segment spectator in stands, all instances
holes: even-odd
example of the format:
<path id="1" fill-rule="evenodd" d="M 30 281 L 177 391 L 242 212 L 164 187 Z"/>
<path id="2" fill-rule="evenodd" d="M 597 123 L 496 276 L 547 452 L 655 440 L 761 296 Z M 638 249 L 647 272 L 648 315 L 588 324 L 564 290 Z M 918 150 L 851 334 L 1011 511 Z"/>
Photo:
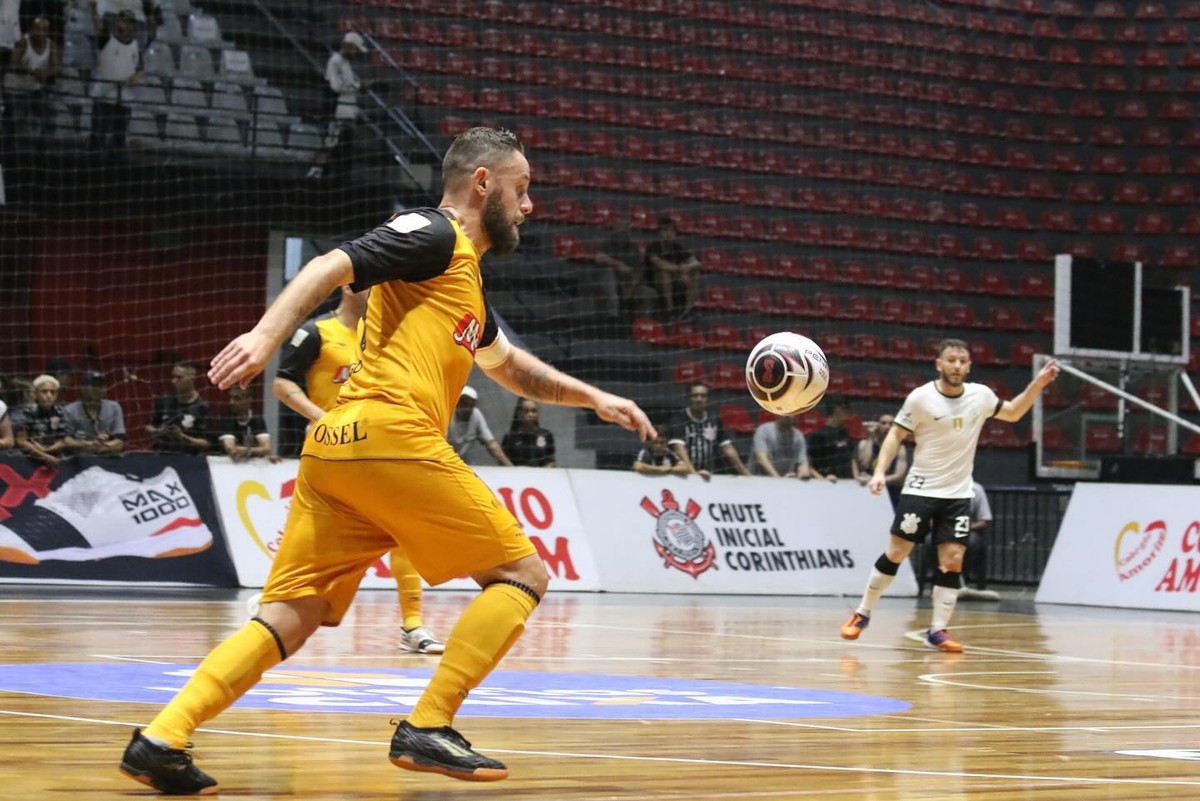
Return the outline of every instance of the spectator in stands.
<path id="1" fill-rule="evenodd" d="M 840 478 L 850 479 L 854 477 L 854 462 L 857 455 L 857 443 L 846 428 L 846 423 L 851 413 L 850 403 L 846 398 L 836 397 L 826 400 L 829 410 L 825 427 L 813 433 L 808 442 L 808 448 L 811 471 L 814 477 L 828 479 L 833 482 Z"/>
<path id="2" fill-rule="evenodd" d="M 59 401 L 64 402 L 67 396 L 74 391 L 77 369 L 71 360 L 65 357 L 55 357 L 47 360 L 43 372 L 56 378 L 59 382 Z"/>
<path id="3" fill-rule="evenodd" d="M 339 50 L 332 52 L 325 67 L 325 77 L 331 97 L 333 109 L 326 139 L 326 151 L 318 156 L 307 177 L 321 177 L 327 164 L 340 171 L 347 170 L 352 153 L 355 125 L 362 116 L 359 100 L 359 92 L 369 87 L 369 83 L 362 80 L 354 69 L 353 62 L 368 50 L 361 35 L 355 32 L 347 32 L 343 37 Z"/>
<path id="4" fill-rule="evenodd" d="M 123 418 L 123 410 L 118 402 L 104 398 L 107 378 L 100 371 L 88 371 L 83 374 L 80 389 L 80 399 L 66 406 L 65 413 L 81 451 L 99 455 L 118 455 L 123 451 L 126 437 L 126 430 Z"/>
<path id="5" fill-rule="evenodd" d="M 853 464 L 855 481 L 865 486 L 869 481 L 874 470 L 883 441 L 889 432 L 894 421 L 893 415 L 884 413 L 877 420 L 863 425 L 869 435 L 858 442 L 856 459 Z M 907 447 L 902 446 L 885 474 L 885 485 L 894 507 L 897 502 L 908 467 Z"/>
<path id="6" fill-rule="evenodd" d="M 686 464 L 668 446 L 665 438 L 661 433 L 652 439 L 646 441 L 645 445 L 640 449 L 633 463 L 632 468 L 635 472 L 646 475 L 686 475 L 691 472 Z"/>
<path id="7" fill-rule="evenodd" d="M 173 392 L 156 398 L 150 424 L 145 428 L 153 440 L 153 449 L 158 452 L 199 454 L 208 451 L 210 444 L 207 435 L 210 414 L 208 404 L 200 395 L 195 386 L 198 367 L 194 362 L 180 361 L 173 366 L 171 377 Z"/>
<path id="8" fill-rule="evenodd" d="M 15 448 L 15 440 L 11 414 L 6 399 L 9 387 L 9 383 L 5 377 L 0 376 L 0 454 Z"/>
<path id="9" fill-rule="evenodd" d="M 3 87 L 5 75 L 11 60 L 12 51 L 21 37 L 20 8 L 20 0 L 0 0 L 0 87 Z M 4 95 L 0 95 L 1 101 Z"/>
<path id="10" fill-rule="evenodd" d="M 237 461 L 260 457 L 264 457 L 273 462 L 279 462 L 279 457 L 274 454 L 270 437 L 265 420 L 261 415 L 253 412 L 250 393 L 240 386 L 234 386 L 229 391 L 230 414 L 222 420 L 217 429 L 217 439 L 221 452 Z"/>
<path id="11" fill-rule="evenodd" d="M 131 18 L 133 32 L 141 50 L 145 49 L 151 39 L 151 35 L 163 22 L 162 12 L 157 1 L 145 0 L 95 0 L 95 13 L 99 20 L 101 33 L 115 27 L 116 21 L 122 14 L 126 14 Z"/>
<path id="12" fill-rule="evenodd" d="M 34 403 L 34 395 L 31 381 L 23 379 L 8 379 L 5 385 L 3 399 L 14 414 Z"/>
<path id="13" fill-rule="evenodd" d="M 124 88 L 138 83 L 142 76 L 140 47 L 135 35 L 133 15 L 128 11 L 121 11 L 116 17 L 109 34 L 102 34 L 89 95 L 94 99 L 92 129 L 89 145 L 93 149 L 123 149 L 131 113 L 129 107 L 124 104 Z"/>
<path id="14" fill-rule="evenodd" d="M 664 215 L 658 219 L 658 239 L 646 245 L 644 261 L 646 282 L 658 292 L 660 308 L 667 312 L 682 312 L 692 308 L 698 296 L 698 274 L 700 262 L 677 238 L 676 223 L 672 217 Z"/>
<path id="15" fill-rule="evenodd" d="M 979 482 L 975 481 L 972 486 L 973 494 L 970 500 L 970 531 L 967 542 L 967 549 L 963 558 L 963 580 L 966 588 L 977 596 L 987 590 L 988 556 L 988 547 L 985 531 L 991 524 L 993 516 L 985 489 Z M 969 597 L 960 593 L 960 598 Z"/>
<path id="16" fill-rule="evenodd" d="M 758 426 L 753 436 L 750 474 L 759 476 L 809 478 L 811 474 L 807 451 L 806 439 L 796 426 L 794 417 L 781 415 L 771 422 L 767 422 Z"/>
<path id="17" fill-rule="evenodd" d="M 44 17 L 37 17 L 32 23 L 30 32 L 18 41 L 12 50 L 8 70 L 4 77 L 4 87 L 9 119 L 14 122 L 20 121 L 28 131 L 34 133 L 49 132 L 49 94 L 56 75 L 61 65 L 61 55 L 58 45 L 49 38 L 49 21 Z M 10 132 L 15 131 L 15 126 L 6 126 Z"/>
<path id="18" fill-rule="evenodd" d="M 470 464 L 470 453 L 472 445 L 476 442 L 482 443 L 498 464 L 511 467 L 512 464 L 490 430 L 482 412 L 477 408 L 478 392 L 469 385 L 463 388 L 447 433 L 447 440 L 463 460 Z"/>
<path id="19" fill-rule="evenodd" d="M 14 421 L 14 431 L 17 448 L 27 455 L 51 467 L 56 466 L 61 458 L 69 455 L 79 444 L 72 437 L 72 431 L 63 407 L 58 402 L 60 383 L 53 375 L 43 374 L 33 380 L 34 403 L 21 409 L 19 415 Z"/>
<path id="20" fill-rule="evenodd" d="M 638 293 L 643 286 L 641 278 L 644 269 L 640 267 L 642 256 L 638 246 L 632 239 L 630 220 L 628 214 L 618 214 L 613 217 L 611 232 L 601 245 L 593 260 L 602 269 L 593 271 L 586 283 L 591 295 L 602 304 L 602 309 L 608 316 L 615 316 L 619 311 L 628 313 L 638 311 Z"/>
<path id="21" fill-rule="evenodd" d="M 732 443 L 732 439 L 717 419 L 710 417 L 708 411 L 709 389 L 703 382 L 690 385 L 688 392 L 688 404 L 670 427 L 671 434 L 668 444 L 687 467 L 689 473 L 695 473 L 709 481 L 715 469 L 718 448 L 735 472 L 741 475 L 750 474 Z"/>
<path id="22" fill-rule="evenodd" d="M 515 407 L 511 427 L 502 440 L 501 448 L 513 466 L 548 467 L 556 466 L 555 442 L 552 432 L 540 426 L 538 402 L 527 398 L 519 398 Z"/>

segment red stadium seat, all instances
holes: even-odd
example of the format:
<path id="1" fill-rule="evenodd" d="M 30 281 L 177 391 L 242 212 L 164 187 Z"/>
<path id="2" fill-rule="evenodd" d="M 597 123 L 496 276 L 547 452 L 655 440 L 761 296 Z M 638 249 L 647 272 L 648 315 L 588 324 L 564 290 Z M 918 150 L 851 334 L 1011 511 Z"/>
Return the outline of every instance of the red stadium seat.
<path id="1" fill-rule="evenodd" d="M 1119 261 L 1135 262 L 1139 260 L 1143 262 L 1147 260 L 1147 253 L 1146 246 L 1140 243 L 1119 243 L 1112 248 L 1112 258 Z"/>
<path id="2" fill-rule="evenodd" d="M 1053 276 L 1046 271 L 1038 270 L 1023 273 L 1018 280 L 1018 295 L 1029 298 L 1046 298 L 1053 297 L 1054 293 Z"/>
<path id="3" fill-rule="evenodd" d="M 723 427 L 732 434 L 739 435 L 751 435 L 758 426 L 746 408 L 736 403 L 725 403 L 720 407 L 719 418 Z"/>
<path id="4" fill-rule="evenodd" d="M 686 385 L 696 383 L 700 383 L 705 381 L 705 372 L 703 364 L 699 361 L 689 360 L 678 362 L 674 365 L 672 376 L 673 383 Z"/>
<path id="5" fill-rule="evenodd" d="M 632 340 L 654 344 L 663 344 L 667 338 L 662 322 L 652 318 L 637 318 L 633 323 L 631 335 Z"/>
<path id="6" fill-rule="evenodd" d="M 811 410 L 797 416 L 795 420 L 797 428 L 806 436 L 810 435 L 825 427 L 825 417 L 823 413 L 817 410 Z M 1196 436 L 1200 440 L 1200 434 Z"/>
<path id="7" fill-rule="evenodd" d="M 1185 269 L 1196 266 L 1198 260 L 1196 247 L 1192 245 L 1175 244 L 1169 247 L 1160 260 L 1160 266 Z"/>
<path id="8" fill-rule="evenodd" d="M 705 286 L 703 295 L 697 303 L 700 308 L 705 308 L 721 310 L 731 310 L 737 308 L 738 304 L 735 298 L 733 288 L 719 284 L 709 284 Z"/>
<path id="9" fill-rule="evenodd" d="M 887 398 L 893 396 L 893 389 L 889 378 L 881 372 L 868 372 L 859 376 L 857 383 L 860 395 L 871 398 Z"/>
<path id="10" fill-rule="evenodd" d="M 1108 424 L 1096 424 L 1088 427 L 1085 439 L 1085 447 L 1088 452 L 1099 453 L 1115 453 L 1121 450 L 1121 441 L 1116 427 Z"/>
<path id="11" fill-rule="evenodd" d="M 1015 331 L 1027 330 L 1028 326 L 1024 321 L 1018 309 L 1008 305 L 997 305 L 989 309 L 987 321 L 989 326 L 998 330 Z"/>
<path id="12" fill-rule="evenodd" d="M 912 308 L 912 314 L 910 320 L 913 324 L 922 325 L 941 325 L 944 321 L 941 306 L 933 301 L 922 300 L 915 303 Z"/>
<path id="13" fill-rule="evenodd" d="M 1014 294 L 1012 287 L 1010 286 L 1006 275 L 992 270 L 985 270 L 980 276 L 979 288 L 982 293 L 996 295 L 1010 295 Z"/>
<path id="14" fill-rule="evenodd" d="M 1023 367 L 1028 367 L 1032 365 L 1032 357 L 1036 354 L 1042 352 L 1043 348 L 1036 342 L 1023 340 L 1013 343 L 1011 350 L 1011 361 L 1013 365 Z"/>
<path id="15" fill-rule="evenodd" d="M 674 321 L 667 327 L 666 344 L 684 347 L 704 347 L 706 343 L 704 335 L 698 323 L 691 321 Z"/>
<path id="16" fill-rule="evenodd" d="M 1158 195 L 1157 202 L 1166 205 L 1194 205 L 1196 201 L 1193 185 L 1189 182 L 1176 182 L 1165 185 Z"/>
<path id="17" fill-rule="evenodd" d="M 1089 216 L 1087 228 L 1090 233 L 1101 234 L 1106 234 L 1121 233 L 1123 229 L 1121 218 L 1117 213 L 1107 210 L 1093 211 Z"/>
<path id="18" fill-rule="evenodd" d="M 745 390 L 746 384 L 744 366 L 727 362 L 714 364 L 708 375 L 706 382 L 711 389 L 718 390 Z"/>
<path id="19" fill-rule="evenodd" d="M 923 358 L 919 345 L 913 338 L 901 335 L 897 335 L 889 338 L 889 355 L 891 359 L 911 361 L 920 360 Z"/>
<path id="20" fill-rule="evenodd" d="M 882 338 L 874 334 L 860 334 L 854 334 L 851 349 L 852 354 L 858 358 L 870 360 L 881 360 L 886 358 Z"/>
<path id="21" fill-rule="evenodd" d="M 730 323 L 722 322 L 716 322 L 710 326 L 708 334 L 708 346 L 731 350 L 742 350 L 746 345 L 742 340 L 741 334 L 738 328 Z"/>

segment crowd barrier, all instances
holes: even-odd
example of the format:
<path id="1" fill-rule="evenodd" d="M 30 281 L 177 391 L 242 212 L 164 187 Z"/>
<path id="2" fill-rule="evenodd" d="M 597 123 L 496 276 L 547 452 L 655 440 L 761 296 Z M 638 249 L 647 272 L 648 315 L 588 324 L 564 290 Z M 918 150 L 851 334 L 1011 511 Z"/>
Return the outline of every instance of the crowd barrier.
<path id="1" fill-rule="evenodd" d="M 650 477 L 615 471 L 480 467 L 477 472 L 522 524 L 551 573 L 555 590 L 674 593 L 857 595 L 885 541 L 892 511 L 886 497 L 872 496 L 857 484 L 732 477 Z M 0 460 L 0 580 L 129 581 L 259 587 L 265 579 L 280 538 L 294 484 L 297 463 L 139 454 L 117 459 L 69 459 L 55 471 L 20 457 Z M 364 576 L 363 587 L 395 587 L 385 561 L 379 561 Z M 888 594 L 915 597 L 917 582 L 906 563 Z M 440 586 L 465 589 L 475 585 L 464 577 Z"/>

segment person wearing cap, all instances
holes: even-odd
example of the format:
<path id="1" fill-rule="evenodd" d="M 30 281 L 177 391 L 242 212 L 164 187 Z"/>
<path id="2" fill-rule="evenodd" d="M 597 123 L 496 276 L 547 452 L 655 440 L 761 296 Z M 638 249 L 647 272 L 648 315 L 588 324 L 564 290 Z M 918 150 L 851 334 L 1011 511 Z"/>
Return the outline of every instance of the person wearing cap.
<path id="1" fill-rule="evenodd" d="M 321 177 L 325 163 L 329 161 L 335 152 L 338 156 L 334 161 L 341 161 L 340 156 L 347 156 L 351 153 L 354 125 L 361 115 L 358 93 L 367 86 L 357 74 L 352 62 L 368 50 L 361 35 L 354 31 L 344 34 L 339 50 L 332 52 L 328 60 L 325 71 L 325 78 L 334 101 L 334 108 L 326 139 L 326 152 L 319 155 L 308 173 L 308 177 Z"/>
<path id="2" fill-rule="evenodd" d="M 52 375 L 44 374 L 33 379 L 34 403 L 20 410 L 20 415 L 14 419 L 14 431 L 17 448 L 26 455 L 51 467 L 57 466 L 60 458 L 67 456 L 79 446 L 74 439 L 62 405 L 57 402 L 61 383 Z"/>
<path id="3" fill-rule="evenodd" d="M 478 441 L 482 443 L 498 464 L 506 466 L 513 465 L 491 432 L 481 410 L 477 408 L 478 392 L 469 385 L 463 388 L 447 432 L 447 440 L 465 462 L 472 463 L 468 457 L 472 444 Z"/>
<path id="4" fill-rule="evenodd" d="M 107 382 L 103 372 L 89 370 L 83 374 L 80 389 L 80 399 L 66 406 L 64 412 L 73 432 L 73 437 L 78 443 L 81 451 L 99 455 L 118 455 L 123 451 L 126 435 L 122 408 L 118 402 L 104 398 Z"/>

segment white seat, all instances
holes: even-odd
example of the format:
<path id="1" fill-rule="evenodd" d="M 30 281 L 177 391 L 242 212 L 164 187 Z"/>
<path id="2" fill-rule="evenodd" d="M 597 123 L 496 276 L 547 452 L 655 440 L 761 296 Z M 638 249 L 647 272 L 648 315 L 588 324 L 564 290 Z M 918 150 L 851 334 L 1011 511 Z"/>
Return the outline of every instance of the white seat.
<path id="1" fill-rule="evenodd" d="M 93 37 L 97 34 L 94 22 L 92 7 L 85 1 L 73 0 L 64 6 L 64 34 L 70 34 L 74 33 L 89 37 Z"/>
<path id="2" fill-rule="evenodd" d="M 237 120 L 246 121 L 251 118 L 244 93 L 240 86 L 234 83 L 219 81 L 213 84 L 211 104 L 213 110 Z"/>
<path id="3" fill-rule="evenodd" d="M 298 116 L 290 114 L 283 93 L 278 87 L 266 85 L 259 85 L 254 87 L 255 111 L 258 116 L 271 119 L 286 129 L 301 121 Z"/>
<path id="4" fill-rule="evenodd" d="M 89 100 L 87 105 L 75 105 L 59 102 L 52 103 L 54 129 L 53 134 L 56 138 L 71 141 L 80 141 L 88 138 L 91 126 L 91 109 Z"/>
<path id="5" fill-rule="evenodd" d="M 167 147 L 172 150 L 199 153 L 210 153 L 211 149 L 206 142 L 202 140 L 195 116 L 173 111 L 167 115 L 165 130 L 165 139 Z"/>
<path id="6" fill-rule="evenodd" d="M 157 118 L 144 108 L 133 108 L 131 114 L 126 139 L 127 143 L 133 146 L 152 148 L 161 148 L 164 144 L 161 135 Z"/>
<path id="7" fill-rule="evenodd" d="M 155 75 L 167 78 L 173 78 L 177 73 L 173 52 L 170 45 L 162 41 L 156 40 L 148 45 L 142 57 L 144 74 Z"/>
<path id="8" fill-rule="evenodd" d="M 78 33 L 69 33 L 64 36 L 62 62 L 63 66 L 89 71 L 95 67 L 96 61 L 96 56 L 94 47 L 89 36 Z"/>
<path id="9" fill-rule="evenodd" d="M 245 156 L 249 152 L 243 140 L 241 129 L 233 118 L 223 115 L 215 114 L 209 118 L 206 133 L 206 138 L 212 151 L 216 153 L 237 156 Z"/>
<path id="10" fill-rule="evenodd" d="M 54 85 L 55 94 L 62 103 L 79 107 L 85 105 L 90 107 L 91 102 L 87 95 L 87 89 L 80 77 L 77 69 L 68 67 L 60 70 Z"/>
<path id="11" fill-rule="evenodd" d="M 260 118 L 256 121 L 253 131 L 253 140 L 250 144 L 253 155 L 259 158 L 277 159 L 286 157 L 287 153 L 280 129 L 276 123 L 270 119 Z"/>
<path id="12" fill-rule="evenodd" d="M 209 108 L 208 100 L 202 86 L 196 79 L 180 77 L 173 82 L 170 98 L 170 105 L 180 108 L 181 113 L 205 116 Z"/>
<path id="13" fill-rule="evenodd" d="M 163 82 L 159 76 L 151 74 L 145 74 L 139 82 L 124 89 L 123 96 L 130 108 L 143 108 L 152 114 L 160 113 L 167 104 L 167 97 Z"/>
<path id="14" fill-rule="evenodd" d="M 235 82 L 245 85 L 262 83 L 255 77 L 249 54 L 242 50 L 231 49 L 221 51 L 219 73 L 222 80 Z"/>
<path id="15" fill-rule="evenodd" d="M 198 10 L 191 4 L 190 0 L 161 0 L 160 8 L 165 13 L 171 13 L 183 16 L 188 16 Z"/>
<path id="16" fill-rule="evenodd" d="M 301 122 L 296 122 L 291 125 L 288 131 L 287 148 L 291 157 L 300 161 L 311 162 L 323 146 L 323 137 L 320 129 L 313 125 Z"/>
<path id="17" fill-rule="evenodd" d="M 181 45 L 179 75 L 202 81 L 212 81 L 215 77 L 214 68 L 211 53 L 206 47 L 192 44 Z"/>
<path id="18" fill-rule="evenodd" d="M 155 41 L 171 44 L 181 44 L 185 39 L 181 22 L 179 17 L 173 13 L 169 13 L 164 11 L 162 15 L 162 23 L 157 28 L 155 34 Z"/>
<path id="19" fill-rule="evenodd" d="M 212 48 L 222 48 L 232 46 L 232 43 L 228 42 L 223 39 L 217 19 L 209 14 L 198 12 L 190 15 L 188 19 L 187 38 L 190 42 Z"/>

